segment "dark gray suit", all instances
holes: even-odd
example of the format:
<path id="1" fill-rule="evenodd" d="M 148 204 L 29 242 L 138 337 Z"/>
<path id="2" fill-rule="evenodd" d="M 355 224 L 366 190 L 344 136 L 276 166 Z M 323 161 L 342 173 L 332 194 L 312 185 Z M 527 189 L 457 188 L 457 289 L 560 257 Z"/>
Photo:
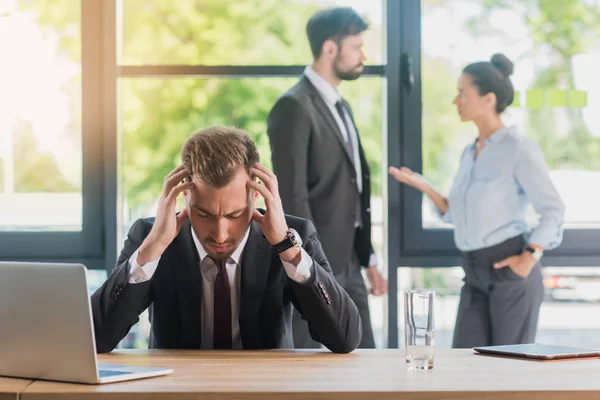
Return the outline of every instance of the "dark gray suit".
<path id="1" fill-rule="evenodd" d="M 369 168 L 359 139 L 358 144 L 362 173 L 363 189 L 361 194 L 357 188 L 355 167 L 341 132 L 329 108 L 319 93 L 306 76 L 302 76 L 299 82 L 280 97 L 269 114 L 267 127 L 272 153 L 273 169 L 278 178 L 280 192 L 285 212 L 312 220 L 315 225 L 325 252 L 338 282 L 344 287 L 358 307 L 363 322 L 363 340 L 360 347 L 374 347 L 368 304 L 368 295 L 360 270 L 360 266 L 368 266 L 370 256 L 373 251 L 371 243 L 370 177 Z M 314 347 L 315 343 L 310 341 L 299 319 L 294 320 L 294 342 L 297 347 Z M 357 204 L 360 204 L 362 228 L 355 228 Z M 346 109 L 351 113 L 349 104 L 345 103 Z"/>
<path id="2" fill-rule="evenodd" d="M 358 310 L 347 294 L 334 280 L 312 223 L 304 219 L 286 216 L 288 226 L 295 229 L 303 239 L 303 247 L 313 260 L 312 274 L 309 280 L 300 284 L 288 278 L 278 255 L 264 236 L 260 227 L 255 221 L 251 223 L 249 236 L 241 260 L 240 316 L 239 321 L 243 349 L 292 348 L 291 322 L 293 305 L 309 322 L 311 336 L 335 353 L 346 353 L 354 350 L 360 342 L 362 329 Z M 92 306 L 97 352 L 110 352 L 139 319 L 139 314 L 149 307 L 151 325 L 150 348 L 175 349 L 199 349 L 201 345 L 201 314 L 202 278 L 198 252 L 193 241 L 189 222 L 185 222 L 180 232 L 163 254 L 151 281 L 128 285 L 128 260 L 149 233 L 154 222 L 154 218 L 137 220 L 132 226 L 115 268 L 108 279 L 92 296 Z"/>

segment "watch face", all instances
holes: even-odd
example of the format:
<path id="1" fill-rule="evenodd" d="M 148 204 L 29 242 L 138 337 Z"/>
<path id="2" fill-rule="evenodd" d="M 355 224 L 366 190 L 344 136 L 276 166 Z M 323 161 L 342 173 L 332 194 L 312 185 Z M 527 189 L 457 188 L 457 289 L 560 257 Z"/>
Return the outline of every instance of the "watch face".
<path id="1" fill-rule="evenodd" d="M 303 242 L 300 236 L 297 231 L 292 228 L 291 230 L 290 228 L 291 237 L 292 241 L 293 241 L 295 246 L 297 246 L 301 247 Z"/>

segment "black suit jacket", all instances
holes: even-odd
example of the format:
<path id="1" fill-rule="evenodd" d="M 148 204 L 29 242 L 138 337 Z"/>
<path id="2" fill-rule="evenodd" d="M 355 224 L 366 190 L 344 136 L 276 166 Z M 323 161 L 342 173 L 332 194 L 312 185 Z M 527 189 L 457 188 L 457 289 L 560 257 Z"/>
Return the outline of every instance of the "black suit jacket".
<path id="1" fill-rule="evenodd" d="M 280 97 L 269 114 L 267 127 L 272 154 L 273 169 L 278 178 L 280 192 L 285 212 L 312 220 L 315 225 L 325 252 L 334 272 L 341 273 L 349 265 L 353 249 L 356 249 L 361 265 L 368 266 L 370 256 L 373 251 L 371 240 L 370 179 L 369 169 L 362 146 L 358 140 L 363 186 L 362 193 L 358 192 L 355 169 L 341 132 L 330 110 L 320 94 L 304 74 L 299 82 Z M 359 199 L 363 228 L 356 230 L 354 226 L 356 219 L 356 204 Z M 350 105 L 345 104 L 352 117 Z"/>
<path id="2" fill-rule="evenodd" d="M 346 292 L 336 283 L 312 223 L 303 219 L 286 216 L 288 226 L 297 230 L 303 240 L 303 247 L 313 260 L 312 274 L 308 281 L 300 284 L 288 277 L 278 256 L 263 234 L 260 226 L 252 220 L 249 236 L 241 260 L 240 314 L 239 319 L 241 340 L 244 349 L 292 348 L 291 312 L 293 304 L 308 322 L 313 339 L 323 344 L 333 352 L 346 353 L 353 351 L 361 341 L 361 322 L 357 308 Z M 107 280 L 91 297 L 97 352 L 112 351 L 139 319 L 139 314 L 149 307 L 151 326 L 149 347 L 167 349 L 199 349 L 201 345 L 201 314 L 202 280 L 199 256 L 192 238 L 190 222 L 184 223 L 180 232 L 163 254 L 151 280 L 143 283 L 128 284 L 128 260 L 149 233 L 154 222 L 154 218 L 137 220 L 132 226 L 115 268 Z"/>

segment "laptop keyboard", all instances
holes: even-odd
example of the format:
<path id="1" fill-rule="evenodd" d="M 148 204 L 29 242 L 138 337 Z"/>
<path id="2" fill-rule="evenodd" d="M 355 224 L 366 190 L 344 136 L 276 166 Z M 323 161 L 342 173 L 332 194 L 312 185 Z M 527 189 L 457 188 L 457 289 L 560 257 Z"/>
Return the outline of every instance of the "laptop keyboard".
<path id="1" fill-rule="evenodd" d="M 114 376 L 129 374 L 131 374 L 132 373 L 128 371 L 124 371 L 104 370 L 99 370 L 99 377 L 102 378 Z"/>

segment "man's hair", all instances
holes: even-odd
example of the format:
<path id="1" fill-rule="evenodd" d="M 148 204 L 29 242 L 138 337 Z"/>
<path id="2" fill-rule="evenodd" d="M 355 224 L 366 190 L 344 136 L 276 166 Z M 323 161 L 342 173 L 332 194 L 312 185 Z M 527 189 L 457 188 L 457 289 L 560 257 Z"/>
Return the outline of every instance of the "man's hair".
<path id="1" fill-rule="evenodd" d="M 192 134 L 184 144 L 182 152 L 182 164 L 188 172 L 191 179 L 196 178 L 213 187 L 220 188 L 230 183 L 239 169 L 244 168 L 249 174 L 249 169 L 261 160 L 255 144 L 245 130 L 227 126 L 210 126 Z"/>
<path id="2" fill-rule="evenodd" d="M 316 60 L 321 54 L 323 43 L 329 39 L 334 40 L 339 46 L 342 40 L 348 36 L 356 35 L 368 29 L 368 23 L 355 11 L 349 7 L 337 7 L 322 10 L 313 15 L 309 20 L 306 27 L 306 32 L 313 56 Z"/>

